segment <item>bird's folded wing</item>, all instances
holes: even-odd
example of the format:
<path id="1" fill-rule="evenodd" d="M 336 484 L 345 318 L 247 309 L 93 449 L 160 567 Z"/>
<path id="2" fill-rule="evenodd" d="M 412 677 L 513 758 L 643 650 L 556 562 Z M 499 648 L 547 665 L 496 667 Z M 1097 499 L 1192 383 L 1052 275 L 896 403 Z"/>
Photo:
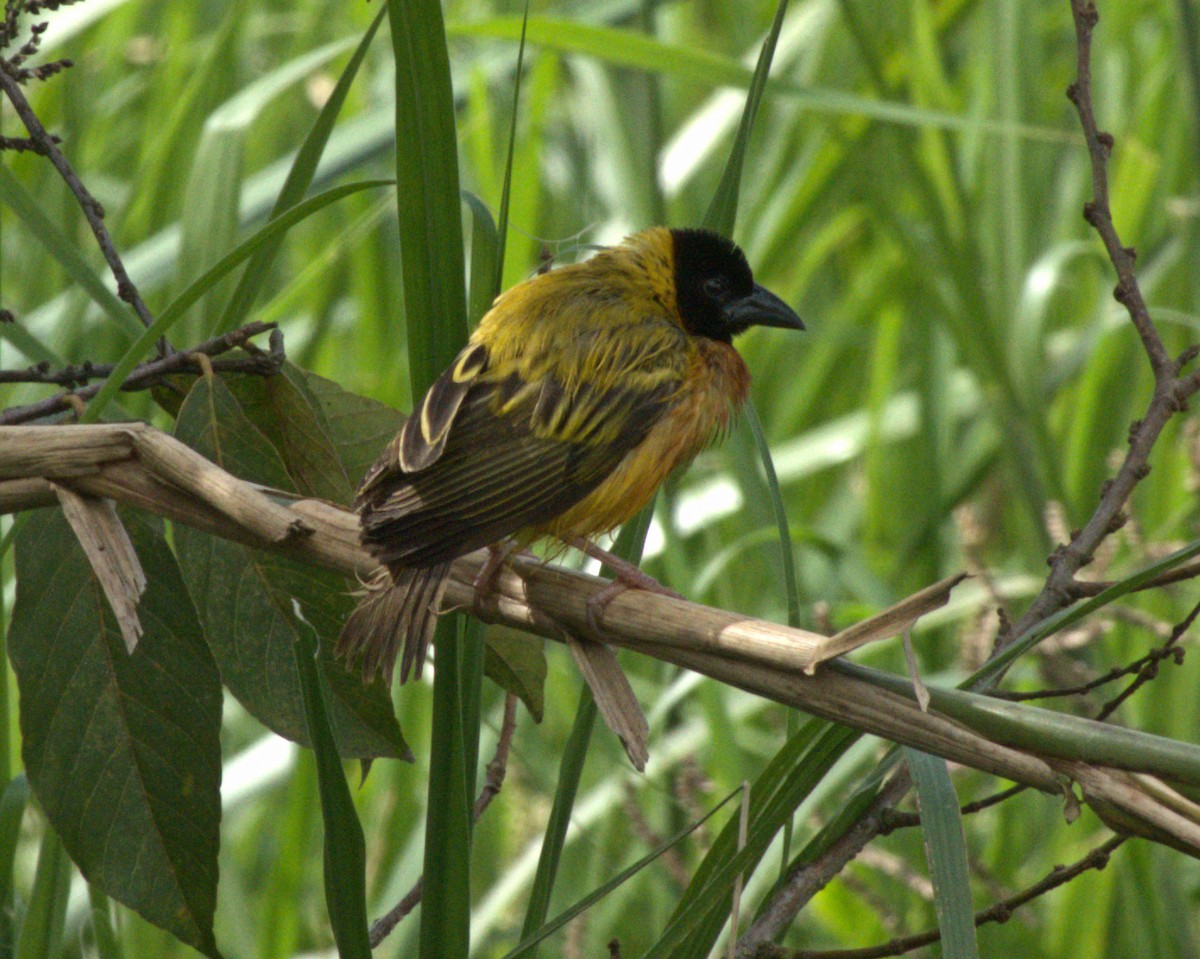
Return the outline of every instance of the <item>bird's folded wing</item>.
<path id="1" fill-rule="evenodd" d="M 374 472 L 360 495 L 365 545 L 386 565 L 409 566 L 442 562 L 500 540 L 525 527 L 547 521 L 574 505 L 595 488 L 648 433 L 678 388 L 678 383 L 666 376 L 648 389 L 612 389 L 599 392 L 584 387 L 569 392 L 556 380 L 549 377 L 531 383 L 512 378 L 497 382 L 476 381 L 458 408 L 439 456 L 419 471 L 409 473 L 399 466 Z"/>

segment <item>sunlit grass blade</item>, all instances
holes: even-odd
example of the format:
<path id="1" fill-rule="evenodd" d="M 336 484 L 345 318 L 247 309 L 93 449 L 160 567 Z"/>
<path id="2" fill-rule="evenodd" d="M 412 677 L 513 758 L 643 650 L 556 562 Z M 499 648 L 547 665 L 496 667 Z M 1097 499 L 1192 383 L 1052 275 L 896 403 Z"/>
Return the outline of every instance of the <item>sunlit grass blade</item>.
<path id="1" fill-rule="evenodd" d="M 589 687 L 583 682 L 570 736 L 563 750 L 551 812 L 548 819 L 522 931 L 522 940 L 532 935 L 545 923 L 572 812 L 595 725 L 597 707 Z M 622 528 L 613 547 L 614 554 L 635 564 L 640 560 L 646 536 L 653 514 L 653 501 Z M 536 951 L 536 941 L 529 946 Z"/>
<path id="2" fill-rule="evenodd" d="M 747 95 L 737 133 L 715 194 L 703 220 L 705 226 L 727 236 L 733 235 L 736 222 L 742 172 L 753 126 L 766 86 L 774 53 L 787 8 L 787 0 L 779 1 L 770 31 L 764 41 Z"/>
<path id="3" fill-rule="evenodd" d="M 80 419 L 83 423 L 96 422 L 134 368 L 158 339 L 172 327 L 201 296 L 259 249 L 317 211 L 342 198 L 364 190 L 393 185 L 391 180 L 370 180 L 333 188 L 303 202 L 269 223 L 229 253 L 181 292 L 123 355 L 101 389 L 91 401 Z"/>
<path id="4" fill-rule="evenodd" d="M 742 792 L 740 788 L 728 795 L 700 819 L 681 830 L 632 865 L 621 871 L 600 887 L 561 913 L 552 920 L 531 933 L 523 934 L 522 940 L 515 949 L 505 955 L 503 959 L 517 959 L 524 956 L 531 956 L 537 944 L 561 928 L 654 861 L 664 853 L 676 845 L 706 822 Z"/>
<path id="5" fill-rule="evenodd" d="M 315 756 L 324 830 L 324 872 L 326 901 L 332 930 L 341 959 L 371 959 L 366 910 L 365 869 L 365 840 L 350 792 L 329 721 L 316 634 L 311 628 L 297 628 L 293 647 L 303 698 L 309 734 Z M 293 614 L 305 626 L 298 604 L 293 600 Z"/>
<path id="6" fill-rule="evenodd" d="M 561 52 L 587 55 L 619 66 L 644 70 L 692 84 L 711 86 L 749 87 L 754 73 L 735 60 L 707 51 L 660 41 L 627 30 L 536 15 L 528 21 L 528 43 Z M 1032 141 L 1062 143 L 1077 140 L 1073 132 L 1025 123 L 1012 128 L 1000 121 L 913 106 L 902 102 L 857 95 L 834 89 L 816 89 L 774 79 L 767 85 L 770 95 L 785 96 L 811 110 L 832 115 L 857 116 L 908 127 L 934 127 L 942 129 L 985 132 L 992 135 L 1012 133 Z M 482 36 L 516 40 L 521 34 L 521 18 L 513 16 L 470 21 L 451 21 L 446 32 L 455 37 Z"/>
<path id="7" fill-rule="evenodd" d="M 269 216 L 273 219 L 302 200 L 313 180 L 331 133 L 366 54 L 387 11 L 381 6 L 312 125 L 293 161 L 286 178 Z M 245 318 L 258 295 L 278 251 L 281 240 L 277 240 L 258 251 L 248 263 L 215 328 L 216 333 L 237 327 Z"/>
<path id="8" fill-rule="evenodd" d="M 942 955 L 947 959 L 978 959 L 978 954 L 966 845 L 958 800 L 944 759 L 906 748 L 905 753 L 917 792 L 921 821 L 942 942 Z"/>
<path id="9" fill-rule="evenodd" d="M 62 944 L 72 866 L 59 838 L 50 826 L 46 823 L 42 837 L 33 887 L 18 935 L 15 959 L 43 959 L 57 955 Z"/>
<path id="10" fill-rule="evenodd" d="M 108 288 L 86 261 L 77 247 L 42 209 L 37 200 L 27 192 L 7 166 L 0 164 L 0 199 L 10 207 L 25 224 L 28 230 L 54 258 L 76 284 L 119 325 L 125 335 L 137 336 L 143 328 L 133 311 Z"/>
<path id="11" fill-rule="evenodd" d="M 709 955 L 729 915 L 733 885 L 739 875 L 750 876 L 776 834 L 860 734 L 855 731 L 814 719 L 806 723 L 778 752 L 751 787 L 750 820 L 746 846 L 738 849 L 738 817 L 731 817 L 676 906 L 666 929 L 646 954 L 645 959 L 701 959 Z"/>

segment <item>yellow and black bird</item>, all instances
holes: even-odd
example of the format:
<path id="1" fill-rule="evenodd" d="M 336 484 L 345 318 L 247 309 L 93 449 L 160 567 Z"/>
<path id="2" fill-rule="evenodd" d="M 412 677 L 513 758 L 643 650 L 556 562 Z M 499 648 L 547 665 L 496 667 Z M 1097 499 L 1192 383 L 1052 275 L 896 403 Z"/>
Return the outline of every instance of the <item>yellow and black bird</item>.
<path id="1" fill-rule="evenodd" d="M 755 283 L 744 253 L 732 242 L 707 230 L 654 228 L 640 232 L 584 261 L 533 277 L 499 296 L 453 364 L 438 378 L 362 482 L 357 495 L 362 543 L 386 568 L 346 623 L 337 650 L 368 677 L 380 672 L 389 677 L 402 644 L 401 680 L 421 669 L 452 560 L 513 536 L 522 546 L 546 536 L 579 547 L 624 523 L 646 504 L 666 477 L 719 437 L 746 398 L 751 377 L 731 338 L 754 325 L 804 329 L 801 320 L 785 302 Z M 628 570 L 618 578 L 643 587 L 645 582 Z"/>

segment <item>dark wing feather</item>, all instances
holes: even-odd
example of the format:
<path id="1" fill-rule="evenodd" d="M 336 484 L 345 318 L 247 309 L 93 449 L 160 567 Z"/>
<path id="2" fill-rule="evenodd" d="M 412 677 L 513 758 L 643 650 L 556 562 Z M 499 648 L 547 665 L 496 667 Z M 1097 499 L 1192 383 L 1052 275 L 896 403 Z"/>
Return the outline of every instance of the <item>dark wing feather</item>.
<path id="1" fill-rule="evenodd" d="M 594 489 L 647 434 L 679 386 L 668 377 L 649 390 L 609 390 L 597 397 L 582 387 L 568 398 L 560 384 L 548 381 L 524 392 L 512 383 L 476 380 L 460 402 L 437 459 L 412 472 L 400 468 L 372 478 L 361 493 L 363 542 L 379 560 L 393 567 L 425 566 L 446 561 L 495 542 L 523 528 L 544 522 L 567 510 Z M 619 417 L 623 428 L 613 429 L 612 417 Z M 604 430 L 596 422 L 606 421 Z"/>
<path id="2" fill-rule="evenodd" d="M 453 422 L 475 379 L 487 367 L 487 350 L 482 344 L 472 344 L 462 350 L 452 365 L 434 382 L 417 407 L 365 476 L 357 492 L 356 505 L 360 507 L 367 501 L 375 487 L 395 472 L 415 473 L 435 462 L 444 451 Z"/>

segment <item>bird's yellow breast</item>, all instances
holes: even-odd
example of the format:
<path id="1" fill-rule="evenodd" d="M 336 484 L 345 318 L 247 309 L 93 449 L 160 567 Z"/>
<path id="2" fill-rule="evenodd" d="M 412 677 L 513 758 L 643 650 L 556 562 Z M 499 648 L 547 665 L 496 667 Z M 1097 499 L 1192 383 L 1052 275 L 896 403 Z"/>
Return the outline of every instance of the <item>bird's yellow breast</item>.
<path id="1" fill-rule="evenodd" d="M 632 518 L 650 499 L 669 474 L 685 464 L 722 435 L 746 399 L 751 376 L 745 364 L 732 345 L 697 338 L 692 344 L 688 372 L 668 411 L 640 444 L 627 454 L 611 474 L 585 498 L 556 518 L 530 531 L 529 540 L 548 535 L 561 539 L 576 537 L 588 538 L 608 532 Z"/>

